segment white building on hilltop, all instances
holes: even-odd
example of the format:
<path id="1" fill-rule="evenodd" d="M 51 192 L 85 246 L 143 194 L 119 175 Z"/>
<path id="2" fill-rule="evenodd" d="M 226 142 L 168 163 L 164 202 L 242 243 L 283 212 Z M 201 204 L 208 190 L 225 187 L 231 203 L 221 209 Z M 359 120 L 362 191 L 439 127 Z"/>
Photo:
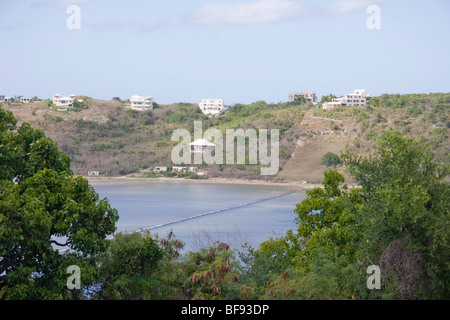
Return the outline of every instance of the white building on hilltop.
<path id="1" fill-rule="evenodd" d="M 289 94 L 289 101 L 291 102 L 295 101 L 296 98 L 302 97 L 306 100 L 312 103 L 316 103 L 317 99 L 315 92 L 311 91 L 306 91 L 308 92 L 295 92 L 291 94 Z"/>
<path id="2" fill-rule="evenodd" d="M 344 95 L 343 97 L 334 99 L 330 102 L 326 102 L 322 104 L 321 108 L 326 109 L 335 108 L 333 107 L 340 106 L 362 106 L 366 105 L 367 101 L 367 98 L 371 96 L 367 93 L 365 89 L 358 89 L 353 92 L 354 93 Z"/>
<path id="3" fill-rule="evenodd" d="M 219 115 L 227 110 L 227 108 L 224 104 L 224 100 L 222 99 L 202 99 L 201 103 L 199 103 L 199 106 L 203 114 Z"/>
<path id="4" fill-rule="evenodd" d="M 56 107 L 61 107 L 65 108 L 69 107 L 73 107 L 73 103 L 76 98 L 76 95 L 72 94 L 71 95 L 67 97 L 63 97 L 59 94 L 54 94 L 52 98 L 53 105 L 58 106 Z"/>
<path id="5" fill-rule="evenodd" d="M 131 105 L 131 109 L 143 111 L 146 110 L 152 110 L 153 108 L 153 98 L 149 96 L 143 96 L 133 95 L 130 99 Z"/>
<path id="6" fill-rule="evenodd" d="M 4 95 L 0 95 L 0 102 L 12 102 L 15 100 L 11 97 L 5 97 Z"/>

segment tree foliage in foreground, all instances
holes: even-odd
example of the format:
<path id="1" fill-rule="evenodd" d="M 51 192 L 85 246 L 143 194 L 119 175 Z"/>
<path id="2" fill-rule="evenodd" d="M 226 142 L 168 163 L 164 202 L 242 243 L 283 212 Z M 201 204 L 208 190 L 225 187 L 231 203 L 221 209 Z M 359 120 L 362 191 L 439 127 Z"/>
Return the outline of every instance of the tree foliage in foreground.
<path id="1" fill-rule="evenodd" d="M 437 163 L 430 148 L 416 141 L 404 138 L 394 132 L 389 132 L 380 140 L 378 150 L 367 159 L 348 152 L 341 157 L 352 177 L 360 187 L 348 189 L 341 174 L 333 170 L 325 172 L 324 187 L 307 191 L 307 198 L 296 206 L 298 226 L 297 234 L 266 242 L 257 253 L 284 262 L 286 275 L 275 278 L 276 286 L 268 291 L 275 297 L 359 299 L 378 298 L 421 299 L 449 299 L 450 271 L 450 184 L 442 179 L 448 176 L 449 166 Z M 367 267 L 375 263 L 382 269 L 382 290 L 370 290 L 366 287 Z"/>
<path id="2" fill-rule="evenodd" d="M 70 169 L 70 158 L 64 153 L 59 151 L 55 142 L 45 136 L 42 131 L 31 128 L 29 124 L 23 123 L 18 129 L 13 114 L 0 108 L 0 299 L 56 299 L 83 298 L 83 290 L 68 290 L 66 283 L 68 277 L 67 268 L 72 265 L 77 265 L 82 271 L 83 285 L 87 286 L 95 280 L 98 274 L 96 255 L 107 248 L 106 236 L 113 233 L 118 216 L 117 211 L 111 208 L 106 199 L 101 200 L 85 178 L 74 177 Z M 56 249 L 68 247 L 72 249 L 63 253 Z"/>

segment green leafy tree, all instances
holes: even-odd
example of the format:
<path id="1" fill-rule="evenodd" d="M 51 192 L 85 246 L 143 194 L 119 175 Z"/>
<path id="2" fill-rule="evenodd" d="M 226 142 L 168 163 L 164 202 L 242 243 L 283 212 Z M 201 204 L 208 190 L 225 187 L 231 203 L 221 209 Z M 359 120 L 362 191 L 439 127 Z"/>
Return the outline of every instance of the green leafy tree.
<path id="1" fill-rule="evenodd" d="M 450 173 L 449 164 L 440 164 L 435 158 L 429 146 L 414 140 L 405 138 L 395 132 L 388 132 L 380 139 L 378 151 L 368 159 L 349 153 L 343 156 L 350 173 L 361 186 L 360 195 L 366 204 L 360 207 L 355 232 L 359 231 L 360 251 L 363 255 L 370 256 L 388 271 L 394 273 L 394 277 L 399 281 L 399 286 L 393 292 L 397 298 L 449 298 L 450 246 L 450 184 L 443 179 Z M 412 278 L 404 278 L 407 273 L 413 274 Z"/>
<path id="2" fill-rule="evenodd" d="M 297 234 L 290 232 L 290 236 L 264 243 L 259 251 L 271 253 L 272 258 L 283 262 L 285 271 L 267 285 L 265 297 L 276 298 L 287 298 L 291 297 L 313 299 L 333 298 L 338 299 L 394 298 L 405 299 L 449 299 L 450 245 L 450 185 L 444 178 L 448 177 L 449 166 L 438 163 L 428 145 L 406 138 L 395 132 L 388 132 L 380 139 L 377 151 L 367 158 L 351 153 L 346 153 L 341 157 L 354 181 L 359 187 L 350 189 L 344 184 L 344 177 L 335 170 L 325 171 L 323 188 L 315 188 L 307 192 L 307 198 L 296 206 L 298 227 Z M 371 291 L 365 286 L 367 277 L 366 268 L 374 263 L 382 268 L 382 290 Z"/>
<path id="3" fill-rule="evenodd" d="M 114 299 L 139 299 L 150 298 L 152 294 L 151 287 L 157 283 L 155 270 L 163 255 L 161 248 L 158 245 L 157 241 L 148 234 L 143 237 L 140 233 L 126 234 L 119 233 L 115 237 L 106 253 L 102 255 L 101 262 L 101 268 L 99 280 L 101 287 L 99 294 L 100 298 L 109 300 Z"/>
<path id="4" fill-rule="evenodd" d="M 203 248 L 196 252 L 192 252 L 187 255 L 183 261 L 185 271 L 188 276 L 184 281 L 183 285 L 186 290 L 187 296 L 193 299 L 199 300 L 230 299 L 236 299 L 241 297 L 238 282 L 238 267 L 233 252 L 226 243 L 219 243 L 207 248 Z"/>
<path id="5" fill-rule="evenodd" d="M 16 121 L 11 112 L 0 109 L 0 289 L 2 299 L 58 299 L 83 298 L 83 290 L 69 290 L 66 285 L 67 277 L 67 266 L 76 265 L 80 268 L 83 288 L 88 288 L 96 277 L 98 270 L 95 259 L 96 255 L 107 248 L 106 236 L 115 232 L 115 224 L 118 218 L 117 210 L 111 208 L 106 199 L 101 200 L 87 180 L 80 177 L 74 177 L 70 169 L 70 158 L 64 153 L 59 151 L 57 145 L 40 131 L 32 128 L 26 122 L 16 129 Z M 63 252 L 58 249 L 71 249 Z"/>
<path id="6" fill-rule="evenodd" d="M 327 152 L 322 158 L 322 163 L 329 167 L 334 167 L 342 163 L 340 159 L 339 156 L 331 152 Z"/>
<path id="7" fill-rule="evenodd" d="M 94 299 L 119 300 L 164 299 L 187 299 L 186 288 L 182 286 L 188 276 L 181 258 L 180 251 L 185 244 L 175 238 L 171 231 L 166 238 L 161 238 L 157 235 L 152 235 L 148 232 L 143 234 L 137 232 L 130 234 L 118 234 L 112 239 L 108 250 L 101 255 L 99 260 L 100 266 L 100 273 L 96 283 L 96 290 L 93 295 Z"/>
<path id="8" fill-rule="evenodd" d="M 320 102 L 321 103 L 327 102 L 331 102 L 334 98 L 337 98 L 337 96 L 334 96 L 336 95 L 330 93 L 330 94 L 322 96 Z"/>
<path id="9" fill-rule="evenodd" d="M 73 106 L 75 111 L 77 111 L 77 112 L 82 110 L 90 108 L 89 107 L 89 103 L 87 99 L 85 97 L 81 102 L 76 99 L 73 102 Z"/>

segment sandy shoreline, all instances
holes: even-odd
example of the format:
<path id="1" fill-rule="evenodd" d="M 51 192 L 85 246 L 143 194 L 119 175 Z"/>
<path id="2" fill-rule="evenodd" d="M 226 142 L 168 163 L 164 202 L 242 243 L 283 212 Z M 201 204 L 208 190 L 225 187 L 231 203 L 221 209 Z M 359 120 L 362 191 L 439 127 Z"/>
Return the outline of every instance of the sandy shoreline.
<path id="1" fill-rule="evenodd" d="M 146 183 L 150 182 L 163 183 L 171 183 L 175 182 L 180 183 L 200 183 L 227 184 L 250 185 L 273 186 L 293 187 L 305 190 L 311 189 L 315 187 L 320 187 L 323 185 L 317 184 L 307 184 L 300 182 L 275 182 L 256 180 L 233 179 L 227 178 L 192 179 L 176 178 L 167 178 L 163 177 L 159 178 L 143 178 L 121 177 L 83 177 L 87 179 L 92 186 L 105 185 L 115 185 L 135 183 Z"/>

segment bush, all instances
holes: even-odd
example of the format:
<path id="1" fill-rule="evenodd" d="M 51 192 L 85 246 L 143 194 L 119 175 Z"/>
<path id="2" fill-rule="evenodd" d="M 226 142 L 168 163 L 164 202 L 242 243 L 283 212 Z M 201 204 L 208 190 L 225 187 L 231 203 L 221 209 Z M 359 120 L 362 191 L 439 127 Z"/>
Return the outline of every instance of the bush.
<path id="1" fill-rule="evenodd" d="M 341 162 L 339 156 L 331 152 L 327 152 L 322 158 L 322 163 L 325 165 L 329 167 L 334 167 L 340 164 Z"/>
<path id="2" fill-rule="evenodd" d="M 413 117 L 417 117 L 418 115 L 422 114 L 422 112 L 419 108 L 415 107 L 412 107 L 408 109 L 408 114 Z"/>
<path id="3" fill-rule="evenodd" d="M 157 147 L 163 147 L 168 145 L 168 142 L 162 141 L 158 141 L 156 144 Z"/>
<path id="4" fill-rule="evenodd" d="M 73 110 L 77 112 L 82 111 L 80 110 L 88 109 L 89 107 L 89 102 L 85 99 L 81 100 L 83 101 L 81 102 L 76 99 L 75 99 L 73 103 Z"/>

